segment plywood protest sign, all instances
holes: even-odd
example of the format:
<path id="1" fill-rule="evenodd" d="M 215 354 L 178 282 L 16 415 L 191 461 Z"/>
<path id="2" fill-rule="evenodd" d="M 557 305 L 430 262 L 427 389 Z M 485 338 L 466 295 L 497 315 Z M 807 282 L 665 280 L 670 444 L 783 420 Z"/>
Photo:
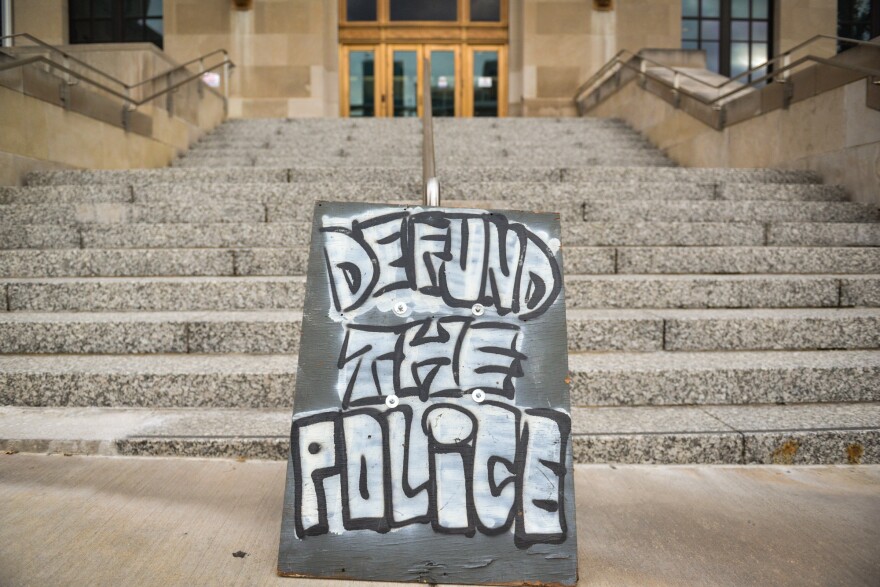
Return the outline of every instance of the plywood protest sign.
<path id="1" fill-rule="evenodd" d="M 565 311 L 558 216 L 549 214 L 320 202 L 315 206 L 278 566 L 279 574 L 292 576 L 447 583 L 575 584 L 577 570 Z"/>

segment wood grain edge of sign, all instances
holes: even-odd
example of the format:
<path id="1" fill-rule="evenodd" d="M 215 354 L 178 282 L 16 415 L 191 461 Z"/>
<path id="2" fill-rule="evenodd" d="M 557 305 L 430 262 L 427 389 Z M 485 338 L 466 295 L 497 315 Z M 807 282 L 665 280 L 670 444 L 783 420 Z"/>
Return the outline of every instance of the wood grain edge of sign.
<path id="1" fill-rule="evenodd" d="M 366 581 L 379 583 L 396 582 L 418 583 L 427 584 L 437 584 L 426 580 L 398 581 L 391 581 L 376 579 L 370 579 L 358 578 L 347 575 L 334 574 L 320 575 L 292 572 L 286 572 L 276 568 L 276 572 L 279 577 L 290 578 L 323 579 L 357 581 Z M 569 583 L 559 582 L 522 581 L 506 582 L 466 583 L 464 584 L 485 585 L 497 585 L 507 587 L 573 587 L 577 584 L 579 577 L 579 573 L 576 566 L 573 582 Z"/>

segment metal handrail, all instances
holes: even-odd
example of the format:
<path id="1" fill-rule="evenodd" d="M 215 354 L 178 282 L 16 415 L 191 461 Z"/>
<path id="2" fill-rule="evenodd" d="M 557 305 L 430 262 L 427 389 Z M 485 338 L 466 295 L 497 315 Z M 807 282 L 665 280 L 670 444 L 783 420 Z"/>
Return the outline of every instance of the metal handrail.
<path id="1" fill-rule="evenodd" d="M 203 61 L 216 54 L 222 54 L 225 61 L 232 63 L 229 59 L 228 52 L 224 49 L 218 49 L 201 56 L 190 60 L 171 69 L 158 74 L 130 86 L 132 89 L 156 80 L 186 68 L 196 63 L 202 64 L 202 68 L 200 72 L 205 72 Z"/>
<path id="2" fill-rule="evenodd" d="M 805 63 L 811 62 L 856 72 L 868 76 L 880 78 L 880 70 L 874 69 L 852 64 L 844 63 L 816 56 L 807 55 L 787 65 L 778 71 L 766 74 L 753 80 L 748 84 L 744 84 L 712 99 L 708 99 L 681 87 L 660 78 L 652 80 L 665 86 L 675 92 L 687 95 L 691 98 L 711 107 L 716 107 L 719 102 L 779 75 L 779 74 L 798 67 Z M 619 62 L 620 67 L 629 69 L 637 73 L 643 73 L 641 69 L 634 66 L 627 62 Z M 872 83 L 880 85 L 880 80 Z"/>
<path id="3" fill-rule="evenodd" d="M 731 78 L 715 83 L 704 80 L 647 57 L 637 54 L 625 49 L 619 52 L 576 90 L 574 97 L 575 101 L 590 88 L 603 78 L 605 74 L 617 65 L 623 65 L 633 58 L 638 59 L 642 64 L 646 63 L 669 72 L 676 78 L 684 77 L 692 80 L 709 89 L 718 90 L 728 85 L 778 62 L 783 61 L 783 68 L 760 78 L 765 79 L 775 77 L 793 68 L 793 64 L 789 63 L 791 55 L 809 45 L 821 40 L 835 40 L 861 46 L 867 46 L 880 49 L 880 44 L 849 38 L 820 34 L 814 36 L 771 59 Z M 644 64 L 637 72 L 645 74 Z M 754 80 L 743 87 L 755 85 Z M 625 60 L 621 56 L 629 54 L 629 58 Z M 680 89 L 676 84 L 675 90 Z M 741 87 L 736 91 L 742 91 Z"/>
<path id="4" fill-rule="evenodd" d="M 39 46 L 54 52 L 58 53 L 67 60 L 74 62 L 78 65 L 87 69 L 123 87 L 127 87 L 124 82 L 107 73 L 64 51 L 56 46 L 51 45 L 28 33 L 19 33 L 11 35 L 5 36 L 0 36 L 0 44 L 7 39 L 25 38 Z M 1 47 L 4 49 L 10 49 L 10 47 Z"/>
<path id="5" fill-rule="evenodd" d="M 148 78 L 133 84 L 129 84 L 111 75 L 64 51 L 58 47 L 50 44 L 28 33 L 18 33 L 12 35 L 0 36 L 0 43 L 6 39 L 24 38 L 41 47 L 60 54 L 63 58 L 89 70 L 119 85 L 128 90 L 134 89 L 146 84 L 157 80 L 184 69 L 196 63 L 201 63 L 200 74 L 217 68 L 204 69 L 204 60 L 218 54 L 223 54 L 224 62 L 228 62 L 230 68 L 236 67 L 229 58 L 228 53 L 225 49 L 218 49 L 210 52 Z"/>
<path id="6" fill-rule="evenodd" d="M 156 92 L 139 100 L 133 99 L 127 89 L 121 92 L 56 62 L 42 55 L 36 55 L 31 57 L 19 59 L 9 63 L 0 63 L 0 72 L 33 64 L 41 63 L 53 68 L 120 99 L 123 101 L 122 120 L 123 125 L 127 130 L 129 121 L 129 114 L 144 104 L 156 98 L 169 93 L 186 84 L 196 80 L 200 80 L 205 71 L 212 71 L 221 67 L 227 67 L 232 64 L 228 59 L 209 68 L 204 71 L 191 75 L 175 84 L 171 84 Z M 69 100 L 64 103 L 67 106 Z M 70 82 L 61 82 L 66 84 Z"/>
<path id="7" fill-rule="evenodd" d="M 430 59 L 425 57 L 423 67 L 422 101 L 423 111 L 422 115 L 423 137 L 422 155 L 423 169 L 423 203 L 427 206 L 440 206 L 439 182 L 436 177 L 433 129 L 433 119 L 431 89 L 431 66 Z"/>

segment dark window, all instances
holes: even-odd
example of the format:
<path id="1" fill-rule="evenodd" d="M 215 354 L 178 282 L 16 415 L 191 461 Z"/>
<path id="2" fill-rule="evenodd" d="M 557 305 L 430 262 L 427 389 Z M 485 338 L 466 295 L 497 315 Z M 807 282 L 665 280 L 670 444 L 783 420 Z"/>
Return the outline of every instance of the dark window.
<path id="1" fill-rule="evenodd" d="M 880 35 L 880 0 L 838 0 L 838 13 L 837 36 L 865 41 L 869 40 Z M 851 48 L 852 44 L 838 41 L 838 52 Z"/>
<path id="2" fill-rule="evenodd" d="M 149 42 L 163 48 L 163 9 L 162 0 L 69 0 L 69 24 L 70 40 L 71 44 L 130 42 Z"/>
<path id="3" fill-rule="evenodd" d="M 708 69 L 730 77 L 734 77 L 766 62 L 771 57 L 772 35 L 772 6 L 770 0 L 682 0 L 682 49 L 702 49 L 706 51 Z M 766 74 L 766 70 L 760 69 L 749 77 L 756 80 Z"/>
<path id="4" fill-rule="evenodd" d="M 470 0 L 470 20 L 473 22 L 500 22 L 501 18 L 501 0 Z"/>
<path id="5" fill-rule="evenodd" d="M 352 22 L 359 21 L 364 21 L 368 22 L 377 20 L 377 0 L 347 0 L 346 5 L 346 20 Z"/>
<path id="6" fill-rule="evenodd" d="M 457 0 L 390 0 L 390 21 L 454 21 L 458 20 L 457 7 Z"/>

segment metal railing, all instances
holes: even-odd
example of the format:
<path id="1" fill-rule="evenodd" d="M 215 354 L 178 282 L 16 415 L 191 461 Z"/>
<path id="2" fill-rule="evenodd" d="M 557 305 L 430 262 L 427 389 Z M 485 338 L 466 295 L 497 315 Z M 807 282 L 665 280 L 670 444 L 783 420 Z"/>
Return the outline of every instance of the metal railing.
<path id="1" fill-rule="evenodd" d="M 127 129 L 130 121 L 130 113 L 143 105 L 164 95 L 168 96 L 167 110 L 172 111 L 171 93 L 181 87 L 195 81 L 201 81 L 204 74 L 219 69 L 223 69 L 224 99 L 228 99 L 229 86 L 228 81 L 230 73 L 235 66 L 224 49 L 216 50 L 133 84 L 129 84 L 73 56 L 59 48 L 49 44 L 27 33 L 20 33 L 6 37 L 0 37 L 0 41 L 9 38 L 24 38 L 43 48 L 61 56 L 61 62 L 43 55 L 36 55 L 28 57 L 18 57 L 8 50 L 8 47 L 0 48 L 0 53 L 13 57 L 14 61 L 0 64 L 0 73 L 6 71 L 31 65 L 42 64 L 52 69 L 64 74 L 61 83 L 61 100 L 65 107 L 69 107 L 70 101 L 69 86 L 82 82 L 123 101 L 122 118 L 123 127 Z M 165 87 L 138 99 L 132 97 L 132 90 L 163 78 L 167 81 Z M 101 77 L 104 81 L 99 81 L 73 69 L 73 63 Z M 205 67 L 205 60 L 219 54 L 223 55 L 222 61 L 209 67 Z M 173 81 L 171 77 L 179 72 L 186 72 L 190 74 L 177 81 Z M 187 67 L 199 62 L 199 72 L 190 73 Z M 201 97 L 204 85 L 199 82 L 198 90 Z"/>
<path id="2" fill-rule="evenodd" d="M 423 111 L 422 116 L 423 138 L 422 152 L 423 174 L 423 203 L 427 206 L 440 206 L 440 200 L 439 183 L 436 176 L 434 146 L 432 100 L 431 91 L 431 66 L 430 59 L 426 57 L 423 66 L 422 103 Z"/>
<path id="3" fill-rule="evenodd" d="M 681 92 L 706 105 L 718 108 L 720 102 L 740 93 L 761 85 L 772 80 L 782 83 L 789 82 L 791 71 L 807 63 L 816 63 L 848 70 L 872 77 L 880 77 L 880 70 L 811 55 L 807 55 L 796 60 L 791 60 L 792 54 L 820 40 L 832 40 L 880 49 L 880 44 L 829 35 L 816 35 L 772 59 L 741 73 L 734 77 L 715 83 L 710 82 L 651 59 L 622 49 L 607 63 L 576 90 L 574 97 L 575 103 L 595 86 L 606 79 L 612 70 L 627 69 L 645 77 L 648 65 L 672 74 L 672 83 L 653 75 L 651 80 L 671 89 L 675 93 Z M 681 78 L 689 79 L 708 90 L 719 91 L 723 88 L 746 77 L 748 81 L 710 99 L 681 87 Z M 781 62 L 781 66 L 769 73 L 769 68 Z M 759 72 L 765 72 L 757 78 L 750 77 Z M 636 61 L 640 63 L 638 67 L 632 64 Z M 880 81 L 876 80 L 872 83 L 880 85 Z"/>

